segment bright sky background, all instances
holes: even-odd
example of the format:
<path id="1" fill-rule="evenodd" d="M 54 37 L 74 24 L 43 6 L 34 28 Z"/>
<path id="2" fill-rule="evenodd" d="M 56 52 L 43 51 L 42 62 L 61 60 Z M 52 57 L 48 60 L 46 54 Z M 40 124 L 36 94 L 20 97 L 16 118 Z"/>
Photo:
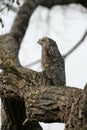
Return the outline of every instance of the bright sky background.
<path id="1" fill-rule="evenodd" d="M 43 9 L 41 6 L 37 8 L 32 17 L 24 39 L 23 40 L 19 54 L 19 58 L 22 65 L 24 66 L 29 64 L 41 58 L 41 48 L 37 43 L 38 39 L 45 36 L 48 36 L 56 41 L 58 46 L 61 53 L 64 54 L 73 46 L 80 40 L 84 33 L 87 28 L 87 10 L 83 7 L 80 5 L 70 4 L 72 5 L 66 6 L 56 6 L 49 10 L 43 7 Z M 67 85 L 76 87 L 83 88 L 87 81 L 87 62 L 86 58 L 87 52 L 87 37 L 84 42 L 80 45 L 80 47 L 67 58 L 65 62 L 66 68 L 66 79 Z M 15 14 L 11 12 L 7 13 L 5 12 L 6 13 L 0 15 L 3 19 L 5 27 L 3 28 L 2 29 L 0 24 L 0 34 L 4 34 L 10 31 L 11 26 L 15 16 Z M 64 130 L 64 125 L 62 124 L 52 124 L 50 125 L 46 124 L 45 126 L 42 122 L 44 130 L 53 130 L 55 129 Z M 40 63 L 36 65 L 31 67 L 33 69 L 39 71 L 41 71 L 41 65 Z"/>

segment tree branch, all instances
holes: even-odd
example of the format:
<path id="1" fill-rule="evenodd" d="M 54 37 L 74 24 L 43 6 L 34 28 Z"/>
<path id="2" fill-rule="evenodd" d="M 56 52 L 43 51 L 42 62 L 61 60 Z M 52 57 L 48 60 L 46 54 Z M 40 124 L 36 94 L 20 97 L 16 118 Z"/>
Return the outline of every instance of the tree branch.
<path id="1" fill-rule="evenodd" d="M 16 40 L 16 39 L 13 38 L 12 34 L 8 33 L 10 34 L 2 35 L 0 37 L 0 66 L 2 69 L 2 66 L 7 65 L 7 66 L 10 65 L 10 66 L 14 65 L 19 66 L 20 64 L 19 63 L 18 54 L 19 46 Z"/>
<path id="2" fill-rule="evenodd" d="M 26 119 L 26 115 L 24 102 L 23 98 L 20 98 L 18 94 L 17 99 L 15 99 L 16 95 L 17 92 L 19 95 L 19 90 L 17 90 L 21 87 L 28 86 L 33 86 L 31 85 L 35 86 L 36 84 L 39 85 L 42 83 L 42 76 L 38 73 L 34 71 L 25 69 L 26 68 L 11 66 L 7 67 L 5 66 L 4 70 L 0 75 L 0 87 L 4 86 L 4 88 L 9 89 L 9 93 L 11 89 L 12 90 L 16 91 L 15 92 L 15 93 L 13 92 L 11 96 L 13 97 L 10 101 L 9 98 L 5 95 L 10 95 L 5 93 L 7 93 L 5 90 L 4 95 L 5 96 L 1 96 L 2 101 L 5 112 L 4 112 L 2 108 L 2 130 L 12 130 L 10 129 L 14 130 L 14 127 L 18 127 L 15 129 L 18 130 L 20 127 L 20 130 L 30 130 L 30 129 L 34 130 L 35 127 L 36 129 L 37 130 L 42 130 L 41 126 L 37 123 L 39 122 L 34 121 L 34 122 L 29 121 L 26 126 L 22 126 L 22 122 Z M 1 90 L 1 95 L 3 95 L 3 93 Z M 6 129 L 5 127 L 6 124 Z M 6 113 L 6 117 L 5 115 Z"/>
<path id="3" fill-rule="evenodd" d="M 71 128 L 75 127 L 76 128 L 80 128 L 80 126 L 85 126 L 87 122 L 86 110 L 87 110 L 87 85 L 86 85 L 84 90 L 76 88 L 64 86 L 47 86 L 43 85 L 43 82 L 44 72 L 42 76 L 41 73 L 36 74 L 36 75 L 26 69 L 21 67 L 12 68 L 8 67 L 8 69 L 7 69 L 1 73 L 0 78 L 0 95 L 5 104 L 4 107 L 7 114 L 6 114 L 8 118 L 9 119 L 14 122 L 15 122 L 15 120 L 19 122 L 19 124 L 21 123 L 21 125 L 18 125 L 19 126 L 25 127 L 32 121 L 39 121 L 48 123 L 48 122 L 52 123 L 53 122 L 57 122 L 66 123 L 66 128 Z M 20 108 L 22 108 L 23 112 L 21 113 L 24 113 L 22 118 L 20 120 Z M 16 111 L 14 109 L 17 105 L 18 106 L 18 110 L 17 108 Z M 17 117 L 14 116 L 17 115 Z"/>
<path id="4" fill-rule="evenodd" d="M 3 64 L 7 64 L 7 62 L 9 62 L 8 64 L 13 65 L 20 66 L 18 58 L 18 52 L 20 48 L 20 45 L 24 35 L 27 28 L 30 17 L 35 9 L 43 0 L 35 0 L 37 1 L 31 0 L 26 0 L 26 1 L 20 9 L 14 22 L 10 32 L 9 34 L 3 35 L 0 36 L 0 66 L 3 66 Z"/>
<path id="5" fill-rule="evenodd" d="M 48 1 L 43 1 L 42 5 L 47 7 L 50 8 L 56 5 L 66 5 L 74 3 L 76 4 L 80 4 L 87 8 L 87 1 L 83 0 L 63 0 L 65 1 L 61 0 L 46 0 Z"/>
<path id="6" fill-rule="evenodd" d="M 73 52 L 82 44 L 85 39 L 87 35 L 87 29 L 84 34 L 78 43 L 73 47 L 63 56 L 65 60 L 72 52 Z"/>
<path id="7" fill-rule="evenodd" d="M 26 0 L 26 1 L 20 9 L 15 20 L 11 29 L 11 33 L 13 34 L 13 38 L 14 36 L 15 38 L 18 42 L 20 44 L 23 38 L 27 28 L 30 17 L 36 8 L 43 0 Z"/>
<path id="8" fill-rule="evenodd" d="M 73 128 L 80 128 L 81 125 L 85 126 L 87 122 L 87 120 L 86 113 L 84 117 L 85 110 L 87 109 L 86 101 L 87 99 L 87 92 L 86 94 L 87 89 L 87 85 L 84 90 L 78 89 L 79 88 L 67 87 L 49 86 L 43 86 L 31 87 L 25 86 L 21 88 L 20 89 L 16 88 L 17 91 L 14 90 L 13 87 L 9 86 L 5 88 L 3 85 L 1 89 L 0 87 L 0 93 L 3 92 L 0 96 L 4 96 L 6 98 L 11 102 L 11 100 L 15 100 L 14 101 L 22 99 L 25 103 L 26 113 L 27 117 L 24 122 L 22 122 L 25 127 L 27 123 L 32 120 L 33 121 L 39 121 L 48 123 L 57 122 L 66 123 L 66 127 L 71 128 L 75 127 Z M 12 116 L 14 114 L 13 109 L 11 109 Z"/>

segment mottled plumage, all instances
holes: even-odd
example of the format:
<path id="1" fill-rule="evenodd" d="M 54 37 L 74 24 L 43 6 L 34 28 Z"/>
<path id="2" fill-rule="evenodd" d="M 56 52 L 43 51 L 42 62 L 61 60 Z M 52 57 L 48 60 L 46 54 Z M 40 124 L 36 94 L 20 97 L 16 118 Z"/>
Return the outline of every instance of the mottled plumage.
<path id="1" fill-rule="evenodd" d="M 66 84 L 65 71 L 65 65 L 64 60 L 58 49 L 56 42 L 49 38 L 45 37 L 41 39 L 37 42 L 42 46 L 42 68 L 44 72 L 45 70 L 47 78 L 50 80 L 52 85 L 57 86 L 55 85 L 61 86 L 59 85 L 64 85 Z"/>

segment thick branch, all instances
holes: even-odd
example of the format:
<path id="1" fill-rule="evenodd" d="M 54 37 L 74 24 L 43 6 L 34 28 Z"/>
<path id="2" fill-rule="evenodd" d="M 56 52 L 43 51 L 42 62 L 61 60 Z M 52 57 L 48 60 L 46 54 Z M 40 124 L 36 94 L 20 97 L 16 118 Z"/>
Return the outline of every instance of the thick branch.
<path id="1" fill-rule="evenodd" d="M 42 86 L 42 87 L 35 88 L 30 91 L 30 95 L 28 90 L 24 96 L 24 97 L 26 104 L 26 110 L 28 118 L 32 117 L 31 118 L 32 120 L 36 120 L 44 122 L 52 122 L 50 123 L 55 122 L 59 122 L 66 123 L 68 120 L 68 116 L 70 113 L 71 108 L 72 104 L 72 102 L 75 102 L 75 100 L 79 100 L 81 98 L 82 94 L 81 95 L 82 90 L 79 89 L 66 87 L 66 88 L 61 86 L 61 88 L 57 87 Z"/>
<path id="2" fill-rule="evenodd" d="M 24 130 L 30 130 L 30 129 L 34 130 L 35 127 L 36 129 L 37 130 L 42 130 L 42 129 L 38 122 L 34 121 L 34 122 L 29 121 L 26 126 L 22 126 L 22 122 L 26 119 L 26 115 L 24 102 L 23 98 L 20 98 L 18 94 L 16 101 L 15 99 L 16 95 L 14 94 L 19 93 L 19 88 L 22 89 L 22 87 L 35 85 L 33 86 L 37 85 L 35 84 L 40 85 L 42 82 L 42 76 L 38 73 L 31 70 L 26 69 L 21 67 L 18 67 L 18 68 L 14 66 L 15 67 L 11 66 L 7 67 L 5 66 L 4 70 L 0 75 L 0 84 L 1 88 L 2 86 L 6 89 L 10 90 L 14 92 L 12 95 L 12 99 L 10 101 L 9 99 L 6 95 L 8 95 L 6 91 L 4 93 L 5 95 L 3 96 L 1 97 L 5 111 L 5 114 L 2 108 L 2 119 L 3 123 L 2 126 L 2 130 L 19 130 L 17 129 Z M 2 92 L 1 95 L 3 95 L 3 92 L 1 91 Z M 13 127 L 17 127 L 16 129 Z M 6 124 L 6 129 L 5 127 Z M 6 112 L 6 116 L 5 115 Z M 6 121 L 5 119 L 6 118 Z"/>
<path id="3" fill-rule="evenodd" d="M 20 48 L 20 45 L 26 30 L 28 25 L 29 19 L 35 9 L 43 0 L 35 0 L 37 1 L 31 0 L 26 0 L 26 1 L 21 8 L 20 8 L 16 18 L 14 22 L 11 30 L 9 34 L 4 35 L 0 36 L 0 64 L 2 67 L 4 63 L 5 64 L 16 65 L 16 66 L 20 65 L 19 63 L 18 56 L 18 52 Z"/>
<path id="4" fill-rule="evenodd" d="M 17 65 L 18 67 L 19 63 L 18 56 L 18 52 L 20 48 L 20 45 L 24 35 L 27 28 L 29 19 L 33 11 L 37 6 L 40 3 L 36 3 L 33 1 L 32 3 L 32 0 L 30 1 L 27 0 L 20 9 L 15 20 L 12 28 L 10 33 L 2 36 L 0 36 L 0 64 L 2 67 L 4 63 L 4 65 L 8 64 L 13 65 Z"/>
<path id="5" fill-rule="evenodd" d="M 36 1 L 32 0 L 26 0 L 26 1 L 20 9 L 15 20 L 11 29 L 11 33 L 13 34 L 13 38 L 14 36 L 15 38 L 18 42 L 20 44 L 26 31 L 30 17 L 31 16 L 33 12 L 36 8 L 43 0 L 34 0 Z"/>
<path id="6" fill-rule="evenodd" d="M 1 67 L 5 65 L 9 66 L 10 65 L 14 65 L 19 66 L 18 53 L 19 47 L 17 42 L 16 39 L 13 38 L 12 34 L 8 34 L 0 36 L 0 67 L 3 68 Z"/>
<path id="7" fill-rule="evenodd" d="M 46 0 L 48 1 L 43 1 L 42 5 L 43 5 L 49 8 L 53 7 L 55 5 L 66 5 L 74 3 L 76 4 L 80 4 L 87 8 L 87 1 L 85 0 Z"/>
<path id="8" fill-rule="evenodd" d="M 24 126 L 31 120 L 45 122 L 59 122 L 66 123 L 66 127 L 70 128 L 77 127 L 75 128 L 80 128 L 81 126 L 85 126 L 87 122 L 87 117 L 85 113 L 87 108 L 86 97 L 86 89 L 85 91 L 77 88 L 66 87 L 62 87 L 61 85 L 61 88 L 52 86 L 46 86 L 30 87 L 26 86 L 21 88 L 16 91 L 18 92 L 14 91 L 13 87 L 5 87 L 7 88 L 2 87 L 2 91 L 5 93 L 2 93 L 2 95 L 6 96 L 4 97 L 9 99 L 9 101 L 13 99 L 15 101 L 20 99 L 24 100 L 26 109 L 26 113 L 27 117 L 25 121 L 23 122 L 22 122 Z M 19 95 L 19 99 L 18 98 Z M 12 111 L 11 113 L 13 113 Z"/>

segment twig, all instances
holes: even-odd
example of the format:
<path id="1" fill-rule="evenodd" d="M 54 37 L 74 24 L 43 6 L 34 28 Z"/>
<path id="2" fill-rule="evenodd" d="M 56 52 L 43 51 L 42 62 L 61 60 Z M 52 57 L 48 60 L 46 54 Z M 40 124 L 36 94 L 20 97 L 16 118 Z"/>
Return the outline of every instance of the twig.
<path id="1" fill-rule="evenodd" d="M 86 30 L 83 36 L 79 42 L 73 47 L 63 56 L 65 60 L 72 52 L 73 52 L 82 44 L 85 39 L 87 35 L 87 30 Z"/>
<path id="2" fill-rule="evenodd" d="M 0 8 L 0 12 L 1 12 L 8 7 L 6 6 L 4 7 L 1 9 Z"/>
<path id="3" fill-rule="evenodd" d="M 6 9 L 14 11 L 12 12 L 17 12 L 18 10 L 18 8 L 17 8 L 11 4 L 9 3 L 3 3 L 4 7 L 0 9 L 0 12 L 4 11 Z"/>

